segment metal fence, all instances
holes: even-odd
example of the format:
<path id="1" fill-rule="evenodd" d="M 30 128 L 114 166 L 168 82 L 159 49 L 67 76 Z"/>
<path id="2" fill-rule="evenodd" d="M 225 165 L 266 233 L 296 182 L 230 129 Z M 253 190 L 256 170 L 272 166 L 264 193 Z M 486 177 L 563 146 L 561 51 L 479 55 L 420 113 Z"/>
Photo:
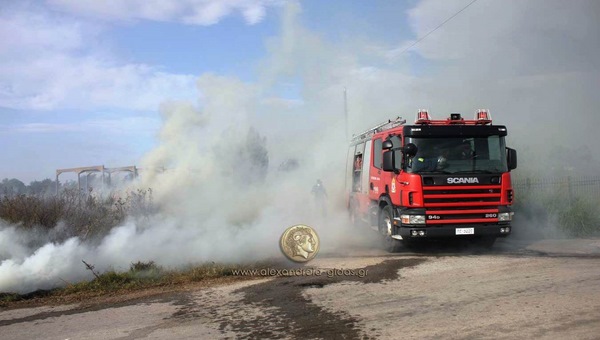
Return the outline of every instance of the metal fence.
<path id="1" fill-rule="evenodd" d="M 513 179 L 512 183 L 516 192 L 542 194 L 549 194 L 566 195 L 571 199 L 578 197 L 589 197 L 600 198 L 600 176 L 582 176 L 580 177 L 556 177 L 534 178 L 519 178 Z"/>

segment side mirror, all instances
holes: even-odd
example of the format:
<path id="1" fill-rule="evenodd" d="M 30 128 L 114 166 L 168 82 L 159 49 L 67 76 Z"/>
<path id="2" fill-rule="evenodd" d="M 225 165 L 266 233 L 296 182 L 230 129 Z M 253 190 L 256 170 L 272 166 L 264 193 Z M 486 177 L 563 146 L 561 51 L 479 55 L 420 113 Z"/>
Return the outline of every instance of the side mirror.
<path id="1" fill-rule="evenodd" d="M 507 159 L 508 169 L 511 170 L 516 169 L 517 167 L 517 151 L 514 149 L 510 148 L 506 148 L 507 152 Z"/>
<path id="2" fill-rule="evenodd" d="M 389 150 L 393 147 L 393 143 L 389 140 L 387 140 L 383 142 L 382 147 L 383 150 Z"/>
<path id="3" fill-rule="evenodd" d="M 413 157 L 417 154 L 418 150 L 418 149 L 416 145 L 412 143 L 409 143 L 403 147 L 401 149 L 405 156 Z"/>
<path id="4" fill-rule="evenodd" d="M 397 170 L 394 165 L 395 165 L 395 152 L 390 150 L 383 153 L 383 162 L 382 167 L 383 171 L 390 172 L 396 172 Z"/>

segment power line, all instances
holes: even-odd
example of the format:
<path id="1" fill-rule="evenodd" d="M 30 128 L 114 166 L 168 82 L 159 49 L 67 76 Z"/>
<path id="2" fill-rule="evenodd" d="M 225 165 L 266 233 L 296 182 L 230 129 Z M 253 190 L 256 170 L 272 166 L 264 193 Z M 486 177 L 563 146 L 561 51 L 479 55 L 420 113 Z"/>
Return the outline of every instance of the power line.
<path id="1" fill-rule="evenodd" d="M 432 30 L 423 36 L 421 37 L 409 46 L 400 52 L 397 56 L 401 55 L 420 42 L 451 20 L 457 16 L 478 0 L 473 0 L 468 4 L 460 10 L 451 16 Z"/>

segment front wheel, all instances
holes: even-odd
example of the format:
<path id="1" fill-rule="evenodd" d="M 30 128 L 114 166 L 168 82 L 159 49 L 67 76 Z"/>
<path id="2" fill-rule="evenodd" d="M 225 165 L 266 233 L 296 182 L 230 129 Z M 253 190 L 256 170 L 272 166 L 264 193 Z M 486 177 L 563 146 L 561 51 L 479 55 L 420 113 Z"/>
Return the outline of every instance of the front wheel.
<path id="1" fill-rule="evenodd" d="M 386 206 L 380 210 L 379 217 L 379 231 L 382 236 L 383 240 L 384 247 L 387 251 L 392 253 L 397 252 L 400 248 L 400 241 L 396 240 L 391 237 L 392 233 L 393 223 L 392 225 L 393 218 L 393 214 L 391 206 Z"/>

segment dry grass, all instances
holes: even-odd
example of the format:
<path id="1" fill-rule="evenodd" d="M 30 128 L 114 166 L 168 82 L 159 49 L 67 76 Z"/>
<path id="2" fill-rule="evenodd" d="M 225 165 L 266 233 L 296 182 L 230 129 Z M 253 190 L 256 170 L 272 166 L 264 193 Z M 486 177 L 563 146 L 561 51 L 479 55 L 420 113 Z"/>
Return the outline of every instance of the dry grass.
<path id="1" fill-rule="evenodd" d="M 148 218 L 158 210 L 152 199 L 152 193 L 151 189 L 125 192 L 122 197 L 108 196 L 104 197 L 96 194 L 84 195 L 73 189 L 68 189 L 55 196 L 31 195 L 20 195 L 0 197 L 0 219 L 20 228 L 27 229 L 40 228 L 50 231 L 56 229 L 60 222 L 64 223 L 64 227 L 60 228 L 61 232 L 55 234 L 56 238 L 51 241 L 61 241 L 71 237 L 76 236 L 84 241 L 102 238 L 109 233 L 111 229 L 122 223 L 127 216 Z"/>
<path id="2" fill-rule="evenodd" d="M 59 304 L 95 301 L 102 302 L 120 295 L 124 299 L 187 289 L 188 288 L 256 278 L 251 276 L 234 276 L 232 271 L 243 269 L 254 269 L 268 267 L 277 267 L 273 264 L 259 263 L 251 265 L 241 265 L 210 263 L 191 266 L 177 270 L 167 270 L 150 261 L 132 263 L 129 270 L 124 272 L 108 271 L 98 275 L 91 281 L 69 284 L 64 287 L 50 290 L 41 290 L 27 294 L 5 293 L 0 293 L 0 307 L 11 308 L 45 304 Z"/>

